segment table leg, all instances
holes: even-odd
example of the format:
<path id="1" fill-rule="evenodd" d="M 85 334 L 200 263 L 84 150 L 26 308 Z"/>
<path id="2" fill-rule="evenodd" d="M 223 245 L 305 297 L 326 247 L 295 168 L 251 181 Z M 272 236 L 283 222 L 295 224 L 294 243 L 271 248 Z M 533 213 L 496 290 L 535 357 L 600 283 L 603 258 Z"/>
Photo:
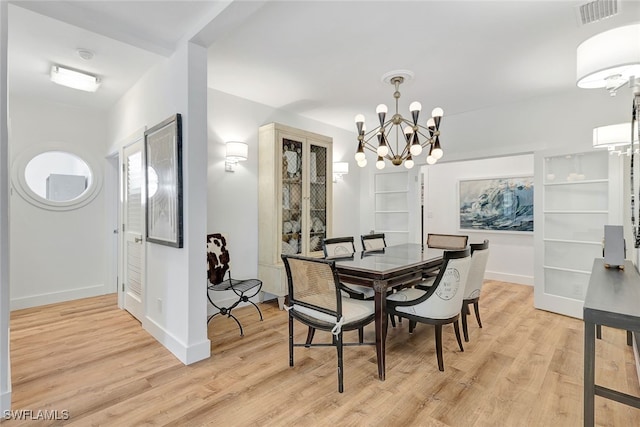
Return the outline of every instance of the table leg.
<path id="1" fill-rule="evenodd" d="M 374 297 L 375 307 L 375 325 L 376 347 L 378 366 L 379 379 L 384 382 L 385 378 L 385 348 L 387 329 L 386 300 L 386 287 L 374 281 L 374 287 L 375 293 Z"/>
<path id="2" fill-rule="evenodd" d="M 584 427 L 591 427 L 594 426 L 595 413 L 595 354 L 595 324 L 585 320 L 584 325 L 584 400 Z"/>

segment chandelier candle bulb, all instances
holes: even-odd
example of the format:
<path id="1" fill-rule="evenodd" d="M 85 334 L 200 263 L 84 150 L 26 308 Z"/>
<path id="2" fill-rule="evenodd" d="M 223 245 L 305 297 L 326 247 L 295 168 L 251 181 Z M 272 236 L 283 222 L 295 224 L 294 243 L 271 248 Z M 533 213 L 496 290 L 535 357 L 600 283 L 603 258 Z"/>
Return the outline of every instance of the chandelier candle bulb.
<path id="1" fill-rule="evenodd" d="M 420 155 L 427 146 L 429 146 L 428 164 L 433 164 L 444 155 L 439 140 L 440 133 L 439 129 L 444 112 L 442 108 L 437 107 L 432 110 L 432 116 L 427 121 L 427 127 L 418 124 L 422 103 L 415 101 L 410 103 L 409 108 L 411 119 L 404 118 L 399 112 L 399 100 L 401 96 L 399 89 L 400 84 L 413 77 L 413 73 L 407 70 L 397 70 L 385 74 L 382 79 L 386 83 L 391 83 L 395 88 L 393 95 L 395 102 L 395 111 L 387 120 L 388 107 L 384 104 L 377 104 L 376 112 L 380 124 L 370 132 L 366 132 L 364 115 L 360 114 L 355 116 L 357 131 L 358 147 L 355 155 L 359 166 L 363 167 L 367 164 L 364 149 L 375 152 L 377 159 L 375 163 L 378 169 L 382 169 L 387 159 L 395 166 L 403 165 L 410 170 L 415 164 L 414 157 Z M 396 138 L 390 142 L 389 138 Z"/>
<path id="2" fill-rule="evenodd" d="M 405 167 L 408 169 L 409 169 L 413 168 L 414 164 L 414 162 L 412 159 L 411 155 L 409 155 L 404 162 Z"/>
<path id="3" fill-rule="evenodd" d="M 377 151 L 378 156 L 382 156 L 382 157 L 386 156 L 389 152 L 389 148 L 386 142 L 383 134 L 379 134 L 377 135 L 379 143 L 379 144 L 376 151 Z"/>

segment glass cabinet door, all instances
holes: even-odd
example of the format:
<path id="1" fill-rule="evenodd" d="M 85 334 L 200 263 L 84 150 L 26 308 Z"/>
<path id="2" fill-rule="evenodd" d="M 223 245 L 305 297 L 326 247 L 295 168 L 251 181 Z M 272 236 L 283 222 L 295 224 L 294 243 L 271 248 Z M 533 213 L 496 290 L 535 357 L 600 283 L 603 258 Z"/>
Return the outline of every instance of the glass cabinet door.
<path id="1" fill-rule="evenodd" d="M 303 215 L 302 216 L 303 201 L 302 160 L 303 146 L 302 142 L 289 139 L 282 139 L 282 150 L 282 243 L 282 254 L 302 254 L 302 243 L 301 238 Z"/>
<path id="2" fill-rule="evenodd" d="M 307 252 L 312 253 L 322 250 L 322 241 L 326 237 L 327 215 L 327 173 L 328 169 L 327 160 L 327 149 L 325 146 L 310 144 L 309 157 L 309 188 L 308 192 L 309 210 L 309 215 L 306 227 L 308 242 Z"/>

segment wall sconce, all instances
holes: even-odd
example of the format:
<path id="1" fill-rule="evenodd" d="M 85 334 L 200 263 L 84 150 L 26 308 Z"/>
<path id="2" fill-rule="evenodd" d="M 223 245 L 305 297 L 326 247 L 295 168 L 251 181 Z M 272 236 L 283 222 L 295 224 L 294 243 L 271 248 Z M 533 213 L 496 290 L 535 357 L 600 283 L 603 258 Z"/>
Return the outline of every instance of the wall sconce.
<path id="1" fill-rule="evenodd" d="M 342 181 L 343 177 L 344 174 L 348 174 L 349 172 L 349 163 L 347 162 L 334 162 L 333 165 L 333 181 L 334 183 L 340 181 Z"/>
<path id="2" fill-rule="evenodd" d="M 235 167 L 239 161 L 243 161 L 247 160 L 248 156 L 248 147 L 247 143 L 231 141 L 226 143 L 225 170 L 225 171 L 230 172 L 235 172 Z"/>
<path id="3" fill-rule="evenodd" d="M 581 88 L 606 88 L 611 96 L 615 96 L 617 90 L 629 82 L 631 78 L 640 76 L 640 34 L 640 24 L 633 24 L 612 29 L 598 34 L 582 42 L 577 49 L 577 86 Z"/>
<path id="4" fill-rule="evenodd" d="M 604 126 L 593 129 L 593 148 L 604 148 L 608 149 L 610 154 L 616 154 L 620 155 L 625 154 L 630 155 L 631 147 L 623 148 L 623 147 L 631 145 L 631 130 L 630 123 L 621 123 L 619 124 Z M 637 122 L 634 127 L 633 133 L 635 141 L 633 142 L 638 142 L 637 131 Z"/>

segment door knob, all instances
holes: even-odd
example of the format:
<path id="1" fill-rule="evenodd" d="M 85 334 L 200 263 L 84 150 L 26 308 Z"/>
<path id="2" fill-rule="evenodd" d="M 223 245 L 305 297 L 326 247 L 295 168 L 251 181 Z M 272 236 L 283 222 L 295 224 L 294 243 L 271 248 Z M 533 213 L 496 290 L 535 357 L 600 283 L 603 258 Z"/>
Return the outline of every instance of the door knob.
<path id="1" fill-rule="evenodd" d="M 135 237 L 134 239 L 135 243 L 143 242 L 141 241 L 144 240 L 140 237 Z"/>

